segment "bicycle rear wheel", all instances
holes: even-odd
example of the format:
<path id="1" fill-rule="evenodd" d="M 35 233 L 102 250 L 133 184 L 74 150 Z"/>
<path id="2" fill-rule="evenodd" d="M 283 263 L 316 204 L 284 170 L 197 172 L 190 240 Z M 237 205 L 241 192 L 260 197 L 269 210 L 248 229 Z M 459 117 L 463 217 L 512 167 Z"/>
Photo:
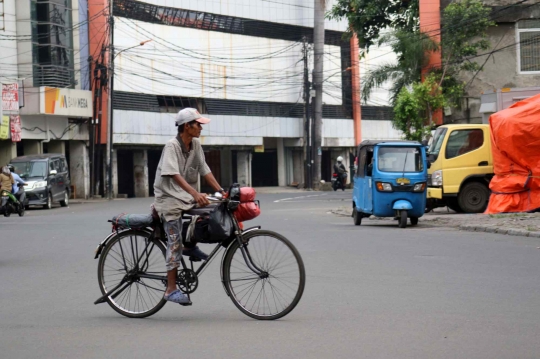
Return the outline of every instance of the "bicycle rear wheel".
<path id="1" fill-rule="evenodd" d="M 300 254 L 291 242 L 281 235 L 274 232 L 263 230 L 259 230 L 248 233 L 244 237 L 246 253 L 254 266 L 263 271 L 262 275 L 258 275 L 249 268 L 237 241 L 233 242 L 228 249 L 223 262 L 223 280 L 230 298 L 239 310 L 250 317 L 261 320 L 273 320 L 283 317 L 293 310 L 300 300 L 305 286 L 305 268 Z"/>
<path id="2" fill-rule="evenodd" d="M 108 303 L 114 310 L 123 315 L 132 318 L 143 318 L 154 314 L 164 306 L 167 301 L 163 298 L 166 286 L 165 247 L 163 243 L 157 239 L 151 239 L 150 232 L 129 230 L 121 232 L 110 240 L 101 254 L 98 265 L 98 282 L 103 295 L 109 294 L 106 299 Z M 155 276 L 157 278 L 146 278 L 145 275 Z"/>

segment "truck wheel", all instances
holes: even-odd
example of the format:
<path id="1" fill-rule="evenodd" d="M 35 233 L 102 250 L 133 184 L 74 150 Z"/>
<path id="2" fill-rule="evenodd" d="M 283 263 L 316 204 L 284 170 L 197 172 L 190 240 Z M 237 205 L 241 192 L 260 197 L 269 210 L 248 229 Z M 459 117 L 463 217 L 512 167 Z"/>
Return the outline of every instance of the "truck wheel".
<path id="1" fill-rule="evenodd" d="M 407 220 L 407 212 L 406 210 L 402 210 L 400 213 L 399 217 L 399 228 L 406 228 Z"/>
<path id="2" fill-rule="evenodd" d="M 362 215 L 362 214 L 357 211 L 355 207 L 353 210 L 353 220 L 355 225 L 357 226 L 361 225 Z"/>
<path id="3" fill-rule="evenodd" d="M 478 182 L 472 182 L 465 185 L 462 189 L 458 195 L 458 204 L 461 209 L 466 213 L 480 213 L 484 212 L 487 206 L 489 199 L 490 192 L 486 185 Z"/>

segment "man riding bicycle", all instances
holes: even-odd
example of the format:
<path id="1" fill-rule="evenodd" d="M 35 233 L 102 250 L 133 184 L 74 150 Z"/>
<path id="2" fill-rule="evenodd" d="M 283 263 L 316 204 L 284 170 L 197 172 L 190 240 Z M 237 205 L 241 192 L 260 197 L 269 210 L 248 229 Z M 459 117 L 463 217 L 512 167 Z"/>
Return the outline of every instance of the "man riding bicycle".
<path id="1" fill-rule="evenodd" d="M 185 108 L 176 115 L 175 123 L 178 128 L 177 136 L 167 142 L 163 150 L 156 174 L 154 186 L 155 198 L 154 207 L 163 221 L 164 229 L 168 239 L 166 254 L 167 280 L 167 287 L 164 298 L 169 301 L 189 306 L 191 303 L 187 295 L 181 292 L 176 286 L 177 272 L 182 254 L 194 256 L 205 261 L 209 257 L 197 247 L 182 250 L 182 213 L 194 207 L 194 203 L 201 207 L 207 206 L 209 202 L 205 194 L 197 192 L 196 188 L 198 181 L 199 175 L 205 178 L 206 182 L 215 190 L 225 195 L 224 189 L 220 186 L 206 163 L 204 153 L 199 139 L 202 129 L 202 124 L 210 123 L 210 119 L 202 117 L 195 108 Z"/>

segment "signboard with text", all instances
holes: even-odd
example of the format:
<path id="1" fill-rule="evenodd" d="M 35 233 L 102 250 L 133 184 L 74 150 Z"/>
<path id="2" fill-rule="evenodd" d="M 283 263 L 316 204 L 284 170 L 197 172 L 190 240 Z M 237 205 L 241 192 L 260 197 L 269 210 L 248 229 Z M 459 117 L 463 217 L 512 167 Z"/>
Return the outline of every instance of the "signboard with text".
<path id="1" fill-rule="evenodd" d="M 9 133 L 10 121 L 9 116 L 2 116 L 0 119 L 0 140 L 4 140 L 9 139 Z"/>
<path id="2" fill-rule="evenodd" d="M 78 90 L 61 88 L 40 87 L 40 113 L 50 115 L 58 115 L 74 117 L 92 117 L 92 95 L 91 91 Z"/>
<path id="3" fill-rule="evenodd" d="M 11 117 L 10 115 L 11 129 L 11 134 L 12 142 L 20 142 L 21 140 L 21 123 L 20 116 L 16 115 L 12 115 Z"/>
<path id="4" fill-rule="evenodd" d="M 12 84 L 2 84 L 2 111 L 19 111 L 19 88 L 17 82 Z"/>

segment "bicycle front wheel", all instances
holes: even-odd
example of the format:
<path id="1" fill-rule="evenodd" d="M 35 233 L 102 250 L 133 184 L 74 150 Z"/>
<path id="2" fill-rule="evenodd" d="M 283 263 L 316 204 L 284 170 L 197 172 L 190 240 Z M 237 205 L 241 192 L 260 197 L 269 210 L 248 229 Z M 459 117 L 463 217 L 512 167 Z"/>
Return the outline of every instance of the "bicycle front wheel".
<path id="1" fill-rule="evenodd" d="M 248 233 L 244 236 L 246 259 L 237 241 L 233 242 L 225 255 L 223 266 L 223 280 L 230 298 L 239 310 L 250 317 L 261 320 L 272 320 L 280 318 L 291 312 L 301 299 L 305 285 L 305 268 L 301 257 L 298 251 L 291 242 L 281 235 L 274 232 L 263 230 L 259 230 Z M 257 274 L 249 267 L 247 263 L 256 269 L 261 270 L 261 274 Z"/>
<path id="2" fill-rule="evenodd" d="M 163 243 L 157 239 L 152 239 L 149 232 L 129 230 L 121 232 L 110 240 L 101 254 L 98 265 L 98 282 L 103 295 L 108 295 L 106 299 L 108 303 L 114 310 L 123 315 L 132 318 L 143 318 L 154 314 L 162 308 L 166 302 L 164 298 L 166 279 L 165 256 L 166 249 Z"/>

